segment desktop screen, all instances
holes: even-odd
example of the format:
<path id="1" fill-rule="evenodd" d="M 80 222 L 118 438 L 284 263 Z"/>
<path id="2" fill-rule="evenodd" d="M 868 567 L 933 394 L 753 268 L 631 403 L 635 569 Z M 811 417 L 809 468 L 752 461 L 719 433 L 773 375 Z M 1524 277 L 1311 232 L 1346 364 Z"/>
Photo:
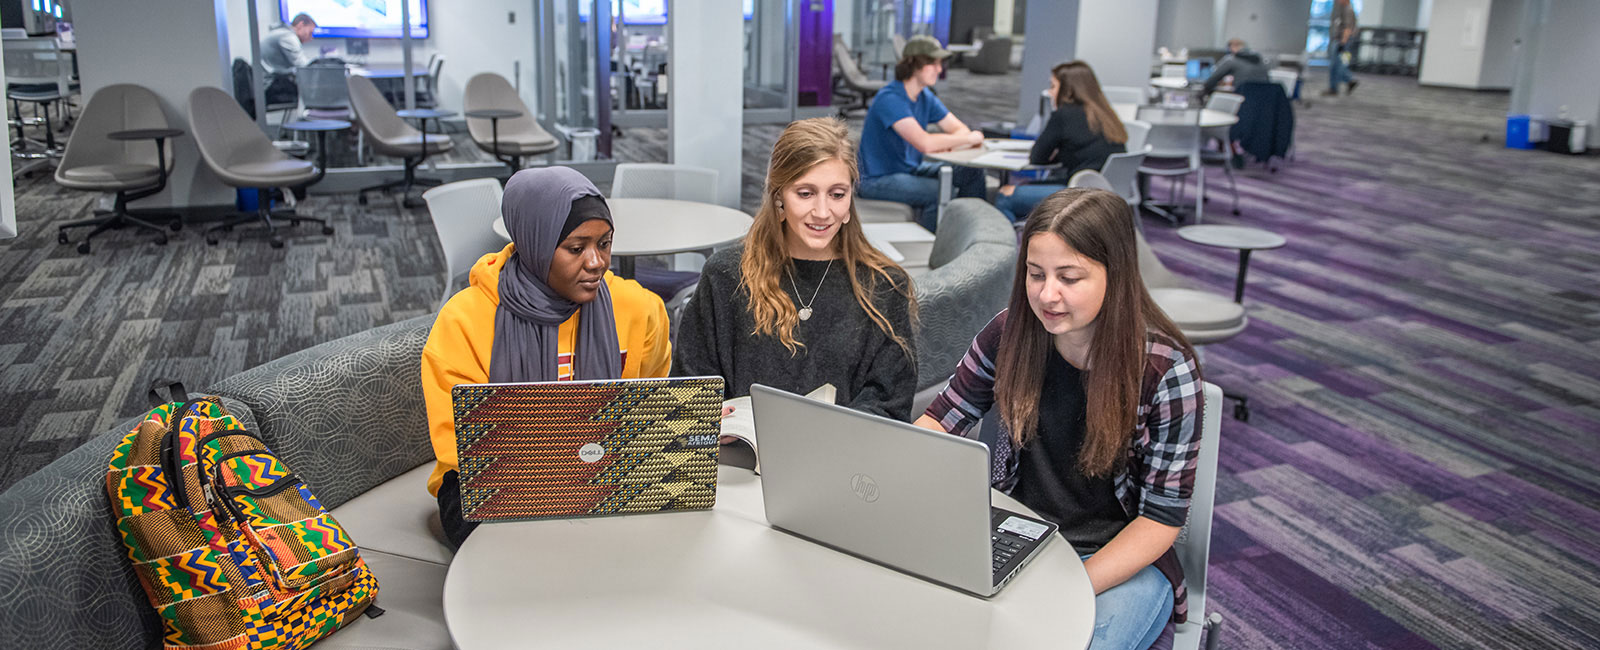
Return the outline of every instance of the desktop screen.
<path id="1" fill-rule="evenodd" d="M 401 0 L 279 0 L 280 17 L 286 25 L 296 14 L 307 13 L 318 24 L 313 36 L 320 37 L 364 38 L 401 38 Z M 412 38 L 426 38 L 428 34 L 427 0 L 409 0 Z"/>
<path id="2" fill-rule="evenodd" d="M 623 15 L 625 24 L 666 24 L 668 15 L 664 0 L 611 0 L 612 16 Z M 590 2 L 584 1 L 579 3 L 579 22 L 587 23 L 590 17 Z M 753 19 L 754 0 L 743 0 L 743 16 L 746 21 Z"/>

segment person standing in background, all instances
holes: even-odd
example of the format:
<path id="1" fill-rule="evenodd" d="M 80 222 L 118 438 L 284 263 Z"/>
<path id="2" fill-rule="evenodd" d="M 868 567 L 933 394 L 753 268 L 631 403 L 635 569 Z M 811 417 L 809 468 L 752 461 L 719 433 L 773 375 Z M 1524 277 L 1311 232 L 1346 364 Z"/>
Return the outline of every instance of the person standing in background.
<path id="1" fill-rule="evenodd" d="M 1340 82 L 1347 82 L 1346 94 L 1351 93 L 1358 84 L 1349 71 L 1348 64 L 1344 57 L 1353 43 L 1357 30 L 1357 15 L 1349 0 L 1335 0 L 1330 15 L 1329 38 L 1329 88 L 1323 92 L 1323 96 L 1333 96 L 1338 94 Z"/>

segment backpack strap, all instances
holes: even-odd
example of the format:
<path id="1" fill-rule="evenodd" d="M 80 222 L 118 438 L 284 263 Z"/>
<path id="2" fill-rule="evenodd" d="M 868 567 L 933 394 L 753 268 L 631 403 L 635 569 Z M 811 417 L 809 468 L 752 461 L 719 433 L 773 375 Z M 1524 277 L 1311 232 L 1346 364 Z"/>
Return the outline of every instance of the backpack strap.
<path id="1" fill-rule="evenodd" d="M 155 378 L 149 387 L 147 395 L 152 407 L 160 406 L 169 402 L 179 402 L 186 403 L 190 400 L 183 384 L 176 380 L 164 378 Z M 163 399 L 158 390 L 164 388 L 168 389 L 168 398 Z"/>

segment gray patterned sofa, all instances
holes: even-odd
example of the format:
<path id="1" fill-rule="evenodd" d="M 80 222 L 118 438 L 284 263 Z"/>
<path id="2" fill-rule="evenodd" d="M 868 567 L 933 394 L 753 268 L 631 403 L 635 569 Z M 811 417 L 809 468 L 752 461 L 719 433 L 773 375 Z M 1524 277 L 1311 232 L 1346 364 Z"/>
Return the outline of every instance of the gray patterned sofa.
<path id="1" fill-rule="evenodd" d="M 378 603 L 387 613 L 376 619 L 363 618 L 317 644 L 316 648 L 450 648 L 442 613 L 443 580 L 452 554 L 438 529 L 435 504 L 424 488 L 432 458 L 420 385 L 420 353 L 434 318 L 429 315 L 368 331 L 301 351 L 226 379 L 197 393 L 222 395 L 225 404 L 300 475 L 351 534 L 380 583 Z M 131 418 L 0 493 L 0 598 L 10 611 L 0 619 L 0 648 L 145 648 L 159 645 L 160 625 L 128 563 L 110 522 L 104 477 L 111 451 L 137 420 Z"/>
<path id="2" fill-rule="evenodd" d="M 941 217 L 936 238 L 926 255 L 927 271 L 911 266 L 920 311 L 917 334 L 918 362 L 917 396 L 913 403 L 913 417 L 919 415 L 944 386 L 975 336 L 1009 301 L 1017 253 L 1016 235 L 1010 221 L 991 205 L 977 198 L 963 198 L 950 201 Z M 908 260 L 919 258 L 921 252 L 897 243 Z"/>

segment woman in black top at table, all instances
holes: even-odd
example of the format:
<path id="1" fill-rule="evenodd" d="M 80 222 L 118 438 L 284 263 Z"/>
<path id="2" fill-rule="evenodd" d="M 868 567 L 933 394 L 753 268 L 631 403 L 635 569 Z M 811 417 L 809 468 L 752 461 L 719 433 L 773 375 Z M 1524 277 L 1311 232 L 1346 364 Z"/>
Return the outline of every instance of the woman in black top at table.
<path id="1" fill-rule="evenodd" d="M 907 272 L 867 242 L 853 204 L 858 178 L 857 159 L 845 124 L 830 117 L 792 122 L 775 142 L 761 206 L 744 243 L 715 252 L 705 264 L 697 290 L 684 311 L 673 348 L 673 376 L 717 375 L 725 378 L 725 398 L 744 396 L 753 382 L 804 394 L 826 383 L 835 386 L 837 403 L 860 411 L 908 421 L 917 377 L 914 338 L 915 298 Z"/>
<path id="2" fill-rule="evenodd" d="M 1030 151 L 1030 162 L 1037 165 L 1060 164 L 1044 182 L 1002 186 L 995 205 L 1013 221 L 1025 216 L 1046 197 L 1063 188 L 1072 174 L 1083 169 L 1100 169 L 1111 154 L 1126 152 L 1127 132 L 1105 97 L 1091 67 L 1081 60 L 1058 64 L 1052 70 L 1049 93 L 1056 107 Z"/>

